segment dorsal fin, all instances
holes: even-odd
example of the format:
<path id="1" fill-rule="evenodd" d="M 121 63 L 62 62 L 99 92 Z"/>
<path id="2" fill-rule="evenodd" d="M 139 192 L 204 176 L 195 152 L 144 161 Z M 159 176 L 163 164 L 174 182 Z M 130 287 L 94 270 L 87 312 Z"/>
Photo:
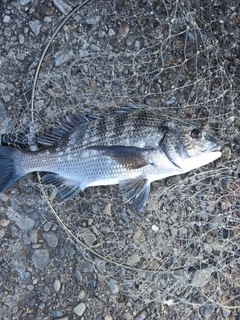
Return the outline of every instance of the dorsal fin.
<path id="1" fill-rule="evenodd" d="M 80 114 L 72 114 L 66 118 L 66 122 L 64 123 L 60 123 L 59 128 L 51 128 L 44 134 L 39 137 L 38 136 L 37 142 L 43 145 L 48 146 L 52 146 L 58 143 L 65 134 L 70 132 L 73 128 L 77 126 L 85 123 L 89 121 L 90 120 L 86 117 Z"/>

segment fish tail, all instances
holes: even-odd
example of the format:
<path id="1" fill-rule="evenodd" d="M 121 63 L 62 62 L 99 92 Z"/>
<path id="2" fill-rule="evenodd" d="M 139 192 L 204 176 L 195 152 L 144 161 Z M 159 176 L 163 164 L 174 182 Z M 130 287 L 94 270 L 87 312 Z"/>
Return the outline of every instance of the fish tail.
<path id="1" fill-rule="evenodd" d="M 17 180 L 26 174 L 24 174 L 17 162 L 17 154 L 21 153 L 21 151 L 17 149 L 9 147 L 1 146 L 0 147 L 0 193 L 4 191 Z"/>

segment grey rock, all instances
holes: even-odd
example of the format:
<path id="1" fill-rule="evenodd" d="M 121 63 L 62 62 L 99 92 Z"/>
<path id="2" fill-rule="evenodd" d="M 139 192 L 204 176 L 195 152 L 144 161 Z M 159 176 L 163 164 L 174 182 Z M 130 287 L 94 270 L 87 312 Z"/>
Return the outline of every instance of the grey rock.
<path id="1" fill-rule="evenodd" d="M 0 239 L 4 237 L 5 233 L 5 230 L 4 229 L 0 229 Z"/>
<path id="2" fill-rule="evenodd" d="M 134 44 L 134 49 L 135 51 L 139 51 L 141 46 L 141 42 L 138 40 L 136 40 Z"/>
<path id="3" fill-rule="evenodd" d="M 60 66 L 65 62 L 69 61 L 73 56 L 73 52 L 72 50 L 68 50 L 64 49 L 62 50 L 58 50 L 60 51 L 56 52 L 55 57 L 55 66 L 58 67 Z"/>
<path id="4" fill-rule="evenodd" d="M 31 3 L 32 0 L 20 0 L 19 3 L 21 6 L 25 6 L 30 3 Z"/>
<path id="5" fill-rule="evenodd" d="M 42 25 L 42 23 L 38 20 L 32 20 L 34 21 L 30 21 L 29 24 L 30 28 L 35 36 L 39 35 Z"/>
<path id="6" fill-rule="evenodd" d="M 63 312 L 61 311 L 53 310 L 52 312 L 52 316 L 55 318 L 61 317 L 63 314 Z"/>
<path id="7" fill-rule="evenodd" d="M 129 221 L 128 217 L 127 216 L 126 210 L 123 210 L 120 215 L 121 218 L 124 223 L 128 223 Z"/>
<path id="8" fill-rule="evenodd" d="M 27 217 L 24 217 L 20 218 L 17 222 L 18 227 L 22 230 L 29 230 L 33 228 L 35 223 L 31 218 Z"/>
<path id="9" fill-rule="evenodd" d="M 19 43 L 22 44 L 24 43 L 24 36 L 21 34 L 20 33 L 18 40 L 19 38 Z"/>
<path id="10" fill-rule="evenodd" d="M 57 7 L 59 11 L 63 13 L 65 15 L 69 13 L 72 9 L 65 1 L 61 0 L 53 0 L 53 4 Z"/>
<path id="11" fill-rule="evenodd" d="M 87 24 L 92 25 L 97 24 L 100 20 L 100 16 L 94 16 L 96 17 L 87 18 L 86 21 Z"/>
<path id="12" fill-rule="evenodd" d="M 59 292 L 61 287 L 61 283 L 59 279 L 55 279 L 54 284 L 53 282 L 53 287 L 54 291 L 58 293 Z"/>
<path id="13" fill-rule="evenodd" d="M 45 276 L 45 281 L 48 285 L 49 284 L 53 283 L 53 275 L 51 274 L 49 274 Z"/>
<path id="14" fill-rule="evenodd" d="M 44 231 L 46 231 L 46 232 L 50 230 L 52 225 L 52 222 L 48 222 L 46 223 L 45 223 L 43 227 Z"/>
<path id="15" fill-rule="evenodd" d="M 203 287 L 208 284 L 209 280 L 210 282 L 210 277 L 213 271 L 213 269 L 211 268 L 206 268 L 208 269 L 199 270 L 195 271 L 195 272 L 192 279 L 191 284 L 196 287 Z"/>
<path id="16" fill-rule="evenodd" d="M 73 310 L 73 312 L 79 316 L 82 316 L 86 308 L 86 307 L 85 303 L 81 303 L 77 305 Z"/>
<path id="17" fill-rule="evenodd" d="M 229 318 L 228 317 L 230 313 L 230 311 L 224 308 L 221 308 L 221 312 L 223 317 L 225 318 Z"/>
<path id="18" fill-rule="evenodd" d="M 79 282 L 82 282 L 83 280 L 82 274 L 81 273 L 79 269 L 80 268 L 76 268 L 74 273 L 76 278 Z"/>
<path id="19" fill-rule="evenodd" d="M 116 280 L 112 279 L 108 279 L 107 281 L 107 285 L 111 294 L 115 295 L 119 293 L 119 287 Z"/>
<path id="20" fill-rule="evenodd" d="M 22 238 L 24 243 L 27 245 L 29 245 L 31 243 L 31 239 L 30 241 L 28 234 L 24 234 Z"/>
<path id="21" fill-rule="evenodd" d="M 3 17 L 3 23 L 9 23 L 11 19 L 10 16 L 6 15 Z"/>
<path id="22" fill-rule="evenodd" d="M 12 31 L 11 33 L 11 28 L 10 27 L 6 27 L 4 30 L 4 35 L 8 37 L 11 37 Z"/>
<path id="23" fill-rule="evenodd" d="M 136 253 L 132 254 L 129 258 L 128 257 L 127 264 L 131 266 L 135 264 L 140 261 L 140 256 L 137 254 Z"/>
<path id="24" fill-rule="evenodd" d="M 37 230 L 32 229 L 34 230 L 30 230 L 29 235 L 29 239 L 30 239 L 32 243 L 37 243 Z"/>
<path id="25" fill-rule="evenodd" d="M 86 273 L 92 273 L 93 271 L 93 265 L 90 263 L 87 264 L 86 263 L 83 269 L 83 272 Z"/>
<path id="26" fill-rule="evenodd" d="M 135 320 L 142 320 L 147 319 L 147 315 L 146 312 L 142 312 L 133 319 Z"/>
<path id="27" fill-rule="evenodd" d="M 92 246 L 92 245 L 96 240 L 96 238 L 94 234 L 89 230 L 85 228 L 78 228 L 79 231 L 86 245 L 91 246 Z"/>
<path id="28" fill-rule="evenodd" d="M 199 308 L 199 312 L 202 317 L 202 318 L 207 319 L 211 318 L 212 320 L 212 315 L 215 309 L 215 306 L 211 304 L 207 304 L 205 305 L 204 305 Z"/>
<path id="29" fill-rule="evenodd" d="M 56 234 L 57 233 L 52 232 L 54 231 L 51 231 L 43 233 L 43 237 L 47 242 L 50 247 L 55 248 L 57 247 L 58 243 L 58 238 Z"/>
<path id="30" fill-rule="evenodd" d="M 83 298 L 84 300 L 85 295 L 85 291 L 83 290 L 81 290 L 78 295 L 78 299 L 82 300 Z"/>
<path id="31" fill-rule="evenodd" d="M 91 44 L 90 47 L 91 51 L 94 52 L 99 52 L 100 50 L 100 49 L 97 45 L 93 44 Z"/>
<path id="32" fill-rule="evenodd" d="M 36 268 L 43 271 L 49 263 L 50 261 L 50 255 L 48 250 L 46 249 L 36 249 L 33 254 L 32 256 L 32 260 L 35 267 Z"/>

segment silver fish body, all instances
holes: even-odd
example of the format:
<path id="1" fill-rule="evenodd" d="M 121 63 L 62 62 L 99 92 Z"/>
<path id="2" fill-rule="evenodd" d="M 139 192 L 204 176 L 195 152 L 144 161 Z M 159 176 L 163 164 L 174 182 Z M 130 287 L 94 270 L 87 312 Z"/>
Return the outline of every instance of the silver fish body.
<path id="1" fill-rule="evenodd" d="M 184 173 L 213 161 L 221 156 L 220 147 L 212 137 L 192 124 L 175 118 L 170 118 L 158 111 L 153 111 L 146 109 L 135 109 L 114 113 L 94 119 L 80 115 L 72 115 L 65 124 L 61 125 L 59 129 L 51 129 L 38 140 L 45 148 L 36 152 L 24 151 L 8 147 L 0 146 L 0 164 L 4 171 L 0 176 L 0 192 L 4 191 L 11 184 L 22 176 L 35 171 L 49 172 L 42 177 L 44 183 L 55 185 L 58 189 L 58 196 L 65 200 L 67 200 L 86 188 L 92 186 L 118 184 L 127 197 L 132 200 L 137 211 L 141 211 L 147 200 L 151 182 L 170 176 Z"/>

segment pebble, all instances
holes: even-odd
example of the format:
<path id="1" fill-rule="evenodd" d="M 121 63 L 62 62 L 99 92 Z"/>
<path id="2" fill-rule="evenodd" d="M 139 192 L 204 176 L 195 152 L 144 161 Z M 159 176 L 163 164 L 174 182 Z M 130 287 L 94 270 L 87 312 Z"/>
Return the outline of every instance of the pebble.
<path id="1" fill-rule="evenodd" d="M 70 48 L 70 50 L 62 49 L 64 50 L 58 50 L 60 51 L 56 52 L 55 57 L 55 67 L 59 67 L 60 66 L 65 62 L 69 61 L 72 57 L 73 56 L 73 52 Z"/>
<path id="2" fill-rule="evenodd" d="M 195 271 L 191 282 L 192 286 L 199 287 L 203 287 L 209 283 L 210 277 L 213 271 L 213 269 L 211 268 L 206 268 L 208 269 L 199 270 Z"/>
<path id="3" fill-rule="evenodd" d="M 29 245 L 31 243 L 31 239 L 30 241 L 28 234 L 24 234 L 22 238 L 24 243 L 27 245 Z"/>
<path id="4" fill-rule="evenodd" d="M 52 231 L 48 231 L 50 232 L 45 232 L 43 233 L 43 237 L 47 242 L 50 247 L 55 248 L 57 247 L 58 243 L 58 238 L 56 234 Z"/>
<path id="5" fill-rule="evenodd" d="M 120 214 L 120 216 L 122 220 L 124 223 L 128 223 L 129 221 L 128 217 L 127 216 L 126 210 L 123 210 Z"/>
<path id="6" fill-rule="evenodd" d="M 134 44 L 134 49 L 135 51 L 139 51 L 141 46 L 141 42 L 138 40 L 136 40 Z"/>
<path id="7" fill-rule="evenodd" d="M 62 0 L 54 0 L 52 1 L 54 5 L 58 8 L 59 11 L 65 15 L 67 15 L 72 9 L 71 7 Z"/>
<path id="8" fill-rule="evenodd" d="M 86 263 L 82 271 L 85 273 L 92 273 L 93 271 L 93 265 L 90 263 L 87 264 Z"/>
<path id="9" fill-rule="evenodd" d="M 4 35 L 8 37 L 11 37 L 11 28 L 10 27 L 6 27 L 4 30 Z"/>
<path id="10" fill-rule="evenodd" d="M 157 232 L 159 229 L 160 228 L 156 225 L 152 225 L 152 231 Z"/>
<path id="11" fill-rule="evenodd" d="M 19 43 L 22 44 L 24 43 L 24 37 L 21 33 L 19 36 Z"/>
<path id="12" fill-rule="evenodd" d="M 46 232 L 50 230 L 52 226 L 53 223 L 52 222 L 49 222 L 45 223 L 43 227 L 44 231 L 46 231 Z"/>
<path id="13" fill-rule="evenodd" d="M 97 24 L 100 20 L 100 16 L 94 16 L 96 17 L 87 18 L 86 21 L 87 24 L 92 25 Z"/>
<path id="14" fill-rule="evenodd" d="M 79 316 L 82 316 L 86 308 L 86 307 L 85 303 L 81 303 L 77 305 L 73 310 L 73 312 Z"/>
<path id="15" fill-rule="evenodd" d="M 24 217 L 20 218 L 17 222 L 18 227 L 22 230 L 29 230 L 33 228 L 35 223 L 31 218 L 27 217 Z"/>
<path id="16" fill-rule="evenodd" d="M 221 308 L 221 312 L 223 317 L 225 318 L 229 318 L 228 317 L 230 313 L 230 311 L 224 308 Z"/>
<path id="17" fill-rule="evenodd" d="M 61 287 L 61 283 L 60 280 L 56 279 L 55 280 L 53 284 L 53 287 L 54 291 L 58 293 L 59 292 Z"/>
<path id="18" fill-rule="evenodd" d="M 127 264 L 131 266 L 139 262 L 140 261 L 140 257 L 139 255 L 135 253 L 136 254 L 132 254 L 129 258 L 128 257 Z"/>
<path id="19" fill-rule="evenodd" d="M 215 306 L 211 304 L 207 304 L 205 305 L 200 307 L 199 310 L 200 315 L 205 319 L 212 319 L 212 315 L 215 309 Z"/>
<path id="20" fill-rule="evenodd" d="M 11 18 L 9 17 L 11 16 L 5 15 L 3 19 L 3 23 L 9 23 Z"/>
<path id="21" fill-rule="evenodd" d="M 82 282 L 83 280 L 82 274 L 81 273 L 79 269 L 80 268 L 76 268 L 74 273 L 76 278 L 79 282 Z"/>
<path id="22" fill-rule="evenodd" d="M 45 281 L 48 285 L 49 284 L 53 283 L 53 275 L 51 274 L 49 274 L 45 276 Z"/>
<path id="23" fill-rule="evenodd" d="M 4 237 L 5 233 L 5 230 L 4 229 L 0 229 L 0 239 Z"/>
<path id="24" fill-rule="evenodd" d="M 142 312 L 133 319 L 135 320 L 142 320 L 146 319 L 147 316 L 145 312 Z"/>
<path id="25" fill-rule="evenodd" d="M 25 6 L 30 3 L 31 3 L 32 0 L 20 0 L 19 2 L 21 6 Z"/>
<path id="26" fill-rule="evenodd" d="M 55 318 L 61 317 L 63 314 L 63 312 L 61 311 L 53 310 L 52 312 L 52 316 Z"/>
<path id="27" fill-rule="evenodd" d="M 30 239 L 32 243 L 37 243 L 37 230 L 32 229 L 34 230 L 30 230 L 29 235 L 29 239 Z"/>
<path id="28" fill-rule="evenodd" d="M 78 299 L 82 300 L 83 298 L 84 300 L 85 295 L 85 291 L 83 290 L 81 290 L 78 295 Z"/>
<path id="29" fill-rule="evenodd" d="M 42 23 L 38 20 L 33 20 L 29 22 L 29 24 L 30 28 L 35 36 L 39 35 L 42 25 Z"/>
<path id="30" fill-rule="evenodd" d="M 35 267 L 36 268 L 42 271 L 44 270 L 49 263 L 50 261 L 50 255 L 48 250 L 46 249 L 36 249 L 33 254 L 32 256 L 32 260 Z"/>
<path id="31" fill-rule="evenodd" d="M 117 285 L 117 281 L 113 279 L 108 279 L 107 281 L 107 285 L 111 294 L 115 295 L 119 293 L 119 286 Z"/>
<path id="32" fill-rule="evenodd" d="M 115 35 L 115 31 L 114 30 L 110 28 L 108 32 L 109 37 L 110 36 L 114 36 Z"/>
<path id="33" fill-rule="evenodd" d="M 85 228 L 78 228 L 79 231 L 84 241 L 87 246 L 92 246 L 92 245 L 96 240 L 96 238 L 94 234 L 89 230 Z"/>
<path id="34" fill-rule="evenodd" d="M 100 50 L 100 49 L 97 45 L 93 44 L 91 44 L 90 47 L 91 51 L 94 52 L 99 52 Z"/>

